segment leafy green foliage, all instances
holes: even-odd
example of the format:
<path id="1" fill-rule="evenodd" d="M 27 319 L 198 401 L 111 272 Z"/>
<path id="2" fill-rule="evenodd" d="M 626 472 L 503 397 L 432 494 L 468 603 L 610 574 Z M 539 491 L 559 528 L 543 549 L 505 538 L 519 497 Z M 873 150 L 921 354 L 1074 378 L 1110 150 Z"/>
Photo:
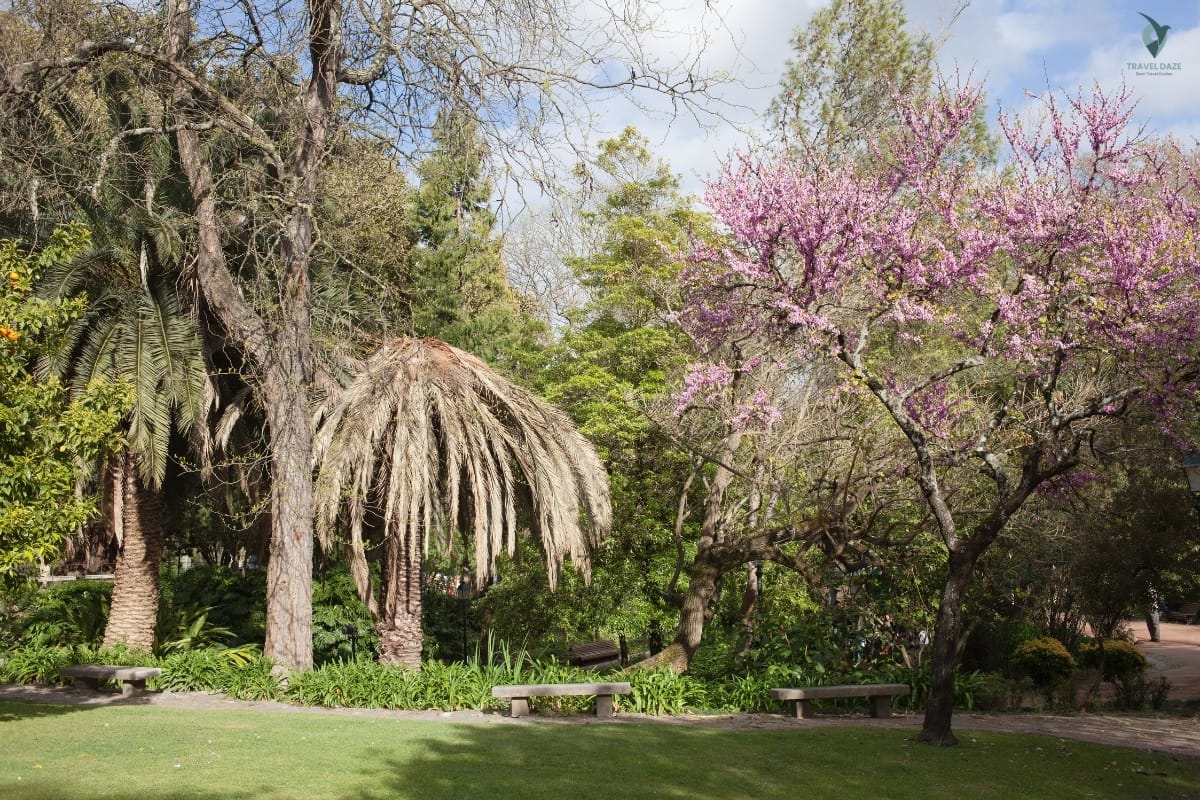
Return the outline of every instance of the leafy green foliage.
<path id="1" fill-rule="evenodd" d="M 75 483 L 82 465 L 118 445 L 116 425 L 127 404 L 127 392 L 119 385 L 93 382 L 71 400 L 58 380 L 34 378 L 28 370 L 33 361 L 55 346 L 65 327 L 82 312 L 83 300 L 69 301 L 44 300 L 30 296 L 30 286 L 44 270 L 68 258 L 87 243 L 87 232 L 75 226 L 57 230 L 45 247 L 35 254 L 23 252 L 13 240 L 0 242 L 0 430 L 0 579 L 11 579 L 35 564 L 55 561 L 62 541 L 96 513 L 95 498 L 75 496 Z"/>
<path id="2" fill-rule="evenodd" d="M 234 635 L 230 629 L 209 621 L 209 616 L 214 609 L 213 606 L 176 608 L 166 613 L 160 613 L 156 633 L 155 652 L 162 655 L 187 651 L 207 649 L 228 642 Z"/>
<path id="3" fill-rule="evenodd" d="M 1038 637 L 1021 643 L 1013 653 L 1011 661 L 1012 668 L 1020 674 L 1027 676 L 1038 686 L 1044 688 L 1052 687 L 1068 679 L 1075 669 L 1075 660 L 1060 641 L 1050 637 Z"/>
<path id="4" fill-rule="evenodd" d="M 367 607 L 359 598 L 348 569 L 338 565 L 313 582 L 313 639 L 314 663 L 319 664 L 357 659 L 360 654 L 371 656 L 377 652 L 379 637 Z"/>
<path id="5" fill-rule="evenodd" d="M 796 30 L 790 42 L 794 52 L 780 81 L 780 94 L 773 100 L 767 115 L 786 142 L 799 151 L 817 159 L 864 152 L 866 141 L 877 141 L 899 125 L 892 98 L 897 95 L 925 96 L 933 81 L 935 44 L 928 35 L 910 36 L 902 0 L 835 0 L 813 14 L 806 25 Z M 981 113 L 975 114 L 964 152 L 982 160 L 994 160 L 996 147 Z"/>
<path id="6" fill-rule="evenodd" d="M 240 574 L 226 567 L 202 565 L 182 572 L 164 570 L 162 578 L 162 597 L 159 616 L 168 619 L 186 609 L 208 608 L 207 623 L 232 632 L 232 642 L 262 642 L 265 621 L 265 573 L 261 569 Z"/>
<path id="7" fill-rule="evenodd" d="M 102 640 L 112 589 L 111 582 L 82 580 L 52 584 L 40 590 L 31 586 L 26 589 L 12 591 L 5 602 L 5 618 L 6 636 L 11 637 L 11 645 L 33 643 L 52 646 L 84 645 L 95 646 Z"/>
<path id="8" fill-rule="evenodd" d="M 620 708 L 634 712 L 655 715 L 679 714 L 689 709 L 708 707 L 707 691 L 703 683 L 686 673 L 681 674 L 665 666 L 653 669 L 635 671 L 629 675 L 632 692 L 628 698 L 619 698 Z"/>
<path id="9" fill-rule="evenodd" d="M 1103 640 L 1103 680 L 1110 681 L 1133 678 L 1143 673 L 1148 667 L 1148 660 L 1134 645 L 1126 641 L 1117 639 Z M 1101 642 L 1090 642 L 1080 648 L 1080 660 L 1083 666 L 1099 669 L 1101 665 Z"/>

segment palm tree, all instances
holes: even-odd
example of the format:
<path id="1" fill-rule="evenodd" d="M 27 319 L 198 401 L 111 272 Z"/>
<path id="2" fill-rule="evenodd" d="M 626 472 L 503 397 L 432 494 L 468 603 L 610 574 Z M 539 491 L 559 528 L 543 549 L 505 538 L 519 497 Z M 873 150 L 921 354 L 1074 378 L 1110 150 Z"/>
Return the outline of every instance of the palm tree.
<path id="1" fill-rule="evenodd" d="M 176 291 L 184 245 L 177 209 L 183 207 L 170 177 L 175 168 L 167 139 L 150 131 L 144 135 L 121 138 L 116 167 L 87 195 L 76 198 L 76 206 L 88 222 L 92 240 L 86 251 L 46 274 L 38 292 L 55 297 L 87 296 L 87 307 L 69 329 L 64 347 L 40 366 L 43 371 L 58 374 L 78 393 L 94 380 L 128 381 L 133 403 L 125 421 L 125 447 L 102 467 L 102 494 L 107 526 L 120 544 L 104 646 L 123 644 L 148 650 L 153 644 L 159 593 L 158 574 L 164 547 L 161 489 L 166 473 L 172 428 L 189 436 L 200 431 L 213 391 L 208 376 L 197 313 L 182 304 Z M 112 76 L 105 99 L 115 120 L 138 114 L 136 99 L 121 91 L 119 76 Z"/>
<path id="2" fill-rule="evenodd" d="M 387 341 L 367 359 L 346 389 L 327 400 L 317 412 L 316 459 L 318 464 L 317 519 L 323 547 L 332 548 L 338 514 L 344 509 L 349 522 L 348 553 L 359 594 L 380 616 L 380 661 L 420 668 L 421 651 L 421 561 L 434 534 L 440 534 L 440 545 L 451 552 L 456 530 L 473 546 L 477 583 L 492 575 L 499 552 L 514 553 L 519 524 L 528 525 L 540 544 L 552 588 L 567 557 L 588 577 L 590 549 L 611 527 L 611 508 L 606 473 L 593 448 L 562 413 L 497 374 L 472 355 L 435 339 L 400 338 Z M 366 562 L 364 520 L 378 518 L 382 536 L 382 609 L 375 609 Z"/>

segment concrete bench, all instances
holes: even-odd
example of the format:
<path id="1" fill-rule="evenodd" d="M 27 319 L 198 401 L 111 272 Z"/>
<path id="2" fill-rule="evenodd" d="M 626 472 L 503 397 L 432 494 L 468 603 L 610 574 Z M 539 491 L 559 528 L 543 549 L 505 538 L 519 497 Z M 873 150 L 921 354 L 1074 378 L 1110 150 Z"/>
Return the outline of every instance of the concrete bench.
<path id="1" fill-rule="evenodd" d="M 64 677 L 70 677 L 77 683 L 98 691 L 100 681 L 105 680 L 120 681 L 122 697 L 131 697 L 145 692 L 146 680 L 159 677 L 162 673 L 161 668 L 105 665 L 74 665 L 59 668 L 59 674 Z"/>
<path id="2" fill-rule="evenodd" d="M 493 687 L 492 692 L 493 697 L 511 699 L 510 716 L 515 718 L 529 715 L 529 698 L 548 696 L 596 696 L 595 715 L 600 718 L 609 718 L 613 716 L 613 696 L 619 694 L 629 694 L 632 686 L 627 682 L 607 682 L 603 683 L 574 683 L 519 685 L 502 685 Z"/>
<path id="3" fill-rule="evenodd" d="M 872 697 L 872 717 L 891 717 L 891 697 L 908 694 L 910 690 L 909 686 L 904 684 L 876 684 L 874 685 L 851 685 L 787 688 L 773 688 L 770 692 L 772 699 L 791 702 L 791 714 L 799 720 L 814 717 L 812 701 L 822 699 L 865 697 Z"/>

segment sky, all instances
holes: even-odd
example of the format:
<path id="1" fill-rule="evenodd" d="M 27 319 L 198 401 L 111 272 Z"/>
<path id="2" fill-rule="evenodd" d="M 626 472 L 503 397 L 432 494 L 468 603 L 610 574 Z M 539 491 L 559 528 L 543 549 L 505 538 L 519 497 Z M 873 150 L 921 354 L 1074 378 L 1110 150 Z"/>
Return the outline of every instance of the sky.
<path id="1" fill-rule="evenodd" d="M 984 86 L 989 117 L 993 123 L 1000 108 L 1009 113 L 1028 113 L 1034 102 L 1025 93 L 1091 91 L 1095 84 L 1112 91 L 1125 84 L 1139 103 L 1135 119 L 1151 135 L 1171 134 L 1188 144 L 1200 140 L 1200 0 L 1058 0 L 1052 3 L 1029 0 L 975 0 L 947 27 L 957 5 L 956 0 L 909 0 L 905 5 L 911 30 L 928 32 L 940 44 L 938 60 L 942 73 L 968 75 Z M 758 118 L 776 92 L 780 75 L 790 54 L 789 38 L 823 3 L 818 0 L 673 0 L 677 7 L 665 9 L 661 29 L 703 35 L 706 40 L 699 68 L 731 73 L 738 81 L 722 90 L 728 123 L 705 128 L 685 116 L 672 121 L 615 103 L 602 119 L 600 135 L 616 132 L 629 123 L 642 130 L 675 171 L 683 176 L 686 190 L 699 193 L 729 151 L 746 145 L 758 124 Z M 1170 27 L 1165 44 L 1155 59 L 1142 41 L 1147 23 L 1139 11 Z M 664 34 L 649 44 L 667 57 L 684 52 L 687 36 Z"/>

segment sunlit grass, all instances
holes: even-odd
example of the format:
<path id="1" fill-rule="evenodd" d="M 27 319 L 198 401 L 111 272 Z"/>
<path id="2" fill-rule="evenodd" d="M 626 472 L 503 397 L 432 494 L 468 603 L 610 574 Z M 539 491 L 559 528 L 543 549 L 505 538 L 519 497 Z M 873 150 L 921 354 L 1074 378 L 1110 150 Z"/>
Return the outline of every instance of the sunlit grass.
<path id="1" fill-rule="evenodd" d="M 291 712 L 182 711 L 148 707 L 86 707 L 0 702 L 0 799 L 161 798 L 440 798 L 502 800 L 509 798 L 835 798 L 1183 798 L 1200 796 L 1200 761 L 1042 737 L 960 731 L 961 747 L 937 750 L 911 741 L 912 732 L 872 727 L 771 730 L 715 730 L 651 724 L 589 725 L 454 724 Z"/>

